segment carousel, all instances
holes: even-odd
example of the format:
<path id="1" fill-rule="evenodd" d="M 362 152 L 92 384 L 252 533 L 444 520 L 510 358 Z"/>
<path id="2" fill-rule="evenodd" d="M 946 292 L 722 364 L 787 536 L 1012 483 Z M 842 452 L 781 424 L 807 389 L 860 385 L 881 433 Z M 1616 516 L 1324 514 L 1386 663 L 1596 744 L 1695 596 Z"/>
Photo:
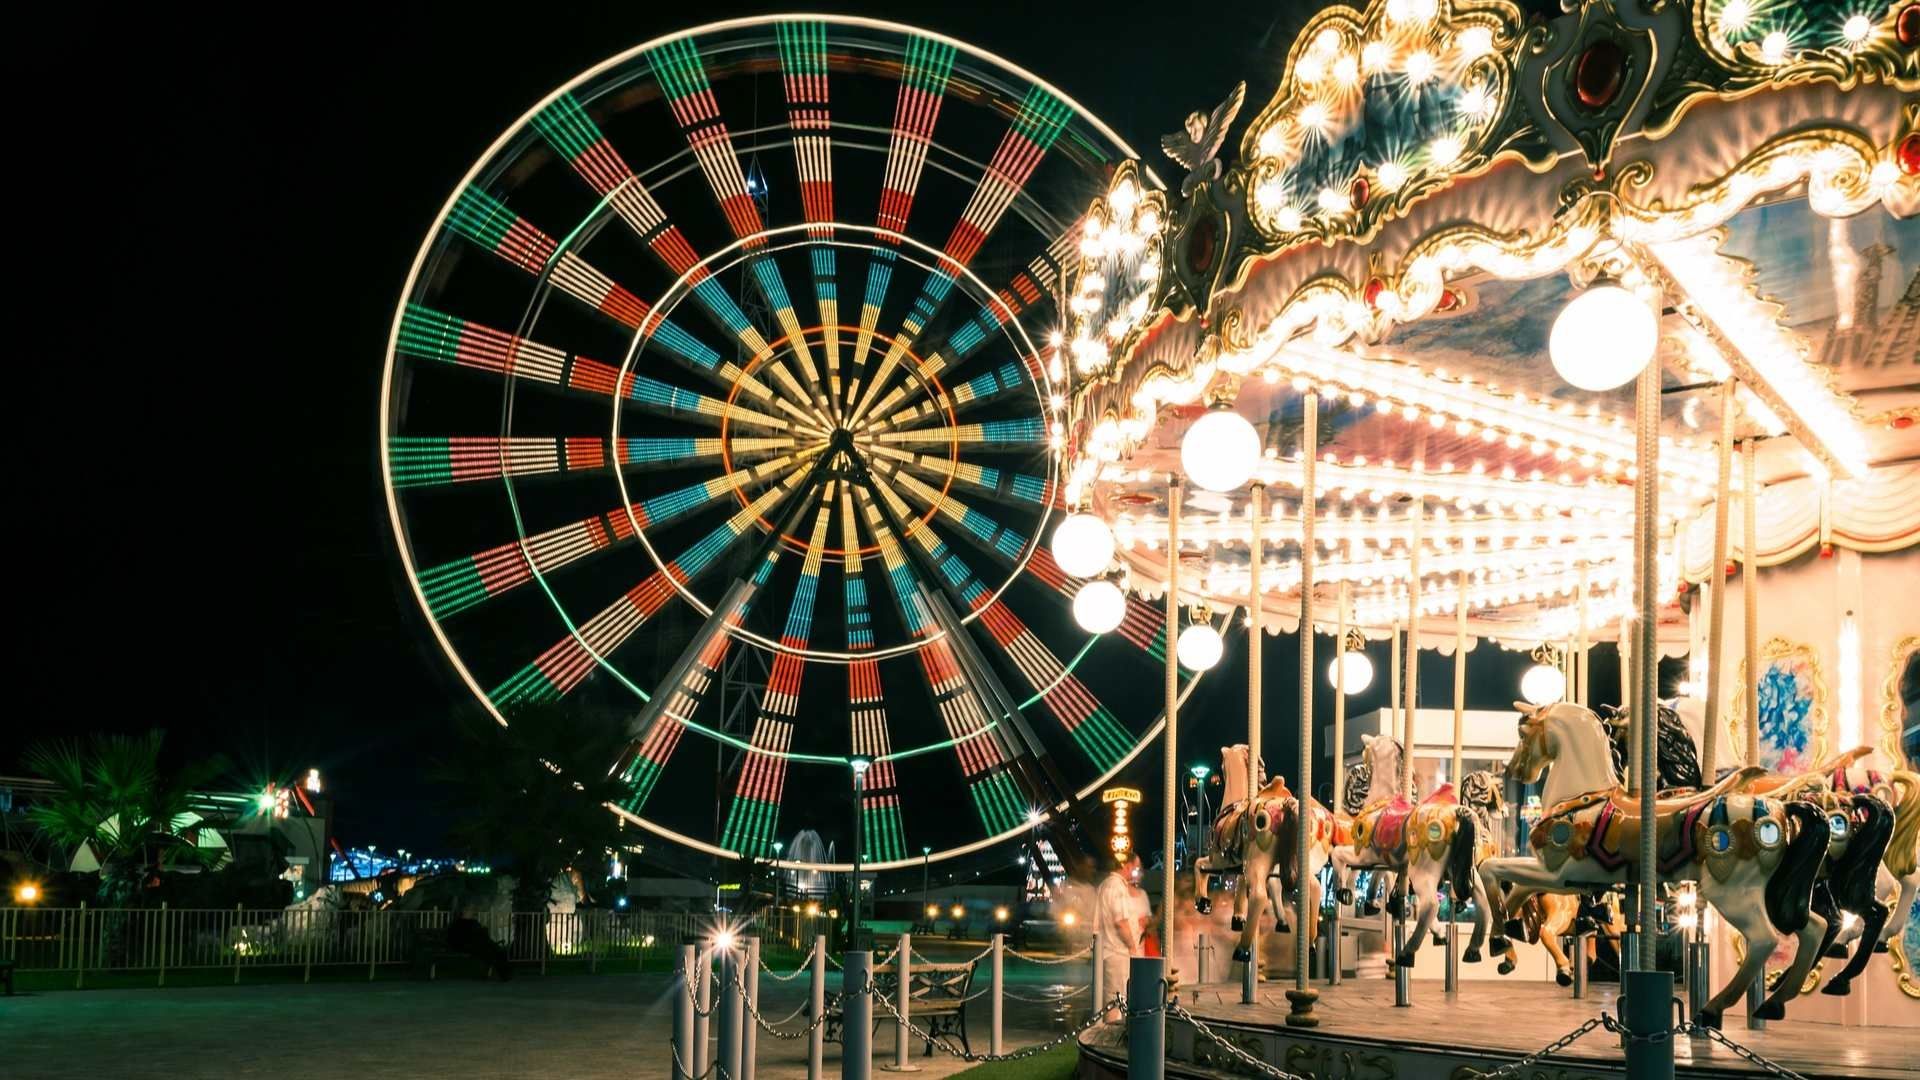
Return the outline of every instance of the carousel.
<path id="1" fill-rule="evenodd" d="M 1056 562 L 1081 576 L 1091 632 L 1119 594 L 1154 601 L 1166 623 L 1165 804 L 1176 804 L 1181 669 L 1205 670 L 1234 639 L 1298 633 L 1298 758 L 1264 763 L 1260 650 L 1250 650 L 1246 744 L 1221 750 L 1225 792 L 1189 882 L 1165 866 L 1163 917 L 1169 975 L 1166 1068 L 1180 1075 L 1348 1076 L 1902 1074 L 1920 1018 L 1920 776 L 1915 773 L 1920 654 L 1920 3 L 1593 0 L 1542 21 L 1501 0 L 1377 0 L 1319 12 L 1290 46 L 1272 99 L 1249 103 L 1244 85 L 1161 141 L 1177 168 L 1164 184 L 1146 162 L 1124 163 L 1076 225 L 1077 262 L 1063 274 L 1065 321 L 1042 354 L 1054 378 L 1071 386 L 1059 471 L 1068 516 L 1050 540 Z M 1482 649 L 1533 655 L 1511 712 L 1466 709 L 1468 671 Z M 1391 708 L 1349 722 L 1345 700 L 1375 676 L 1364 643 L 1391 640 Z M 1118 1075 L 1130 1066 L 1123 1036 L 1098 1031 L 1081 1039 L 1081 1073 Z M 1421 681 L 1420 652 L 1452 657 L 1451 686 Z"/>

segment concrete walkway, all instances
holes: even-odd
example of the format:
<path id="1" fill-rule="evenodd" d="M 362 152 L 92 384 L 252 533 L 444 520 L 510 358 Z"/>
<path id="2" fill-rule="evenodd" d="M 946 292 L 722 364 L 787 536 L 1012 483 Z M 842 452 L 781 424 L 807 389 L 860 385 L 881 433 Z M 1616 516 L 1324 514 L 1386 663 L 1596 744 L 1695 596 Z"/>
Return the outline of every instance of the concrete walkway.
<path id="1" fill-rule="evenodd" d="M 39 993 L 0 999 L 0 1074 L 12 1080 L 113 1077 L 264 1077 L 322 1068 L 345 1076 L 440 1077 L 669 1078 L 672 1003 L 667 975 L 542 976 L 524 973 L 507 984 L 457 980 Z M 1083 993 L 1065 1018 L 1059 1006 L 1007 1001 L 1006 1026 L 1008 1047 L 1031 1045 L 1056 1036 L 1087 1015 Z M 760 1034 L 757 1079 L 796 1080 L 805 1076 L 806 1044 Z M 1085 984 L 1085 961 L 1064 967 L 1009 971 L 1009 988 L 1027 996 L 1045 996 L 1050 980 Z M 776 1022 L 805 998 L 805 980 L 777 984 L 762 976 L 763 1015 Z M 939 1051 L 925 1059 L 915 1044 L 912 1060 L 930 1080 L 956 1072 L 966 1064 Z M 988 1010 L 984 997 L 968 1006 L 974 1051 L 985 1052 Z M 893 1022 L 888 1018 L 875 1039 L 875 1068 L 894 1060 Z M 828 1077 L 839 1076 L 839 1046 L 826 1047 Z M 829 988 L 838 989 L 838 973 L 829 971 Z M 800 1029 L 798 1017 L 779 1026 Z"/>

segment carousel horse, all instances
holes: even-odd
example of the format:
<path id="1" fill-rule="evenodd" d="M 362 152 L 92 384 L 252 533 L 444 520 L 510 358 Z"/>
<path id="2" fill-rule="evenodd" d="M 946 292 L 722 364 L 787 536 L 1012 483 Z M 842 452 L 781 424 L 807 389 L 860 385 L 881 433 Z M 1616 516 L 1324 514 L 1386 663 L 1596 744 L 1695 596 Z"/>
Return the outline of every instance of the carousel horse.
<path id="1" fill-rule="evenodd" d="M 1473 871 L 1482 828 L 1474 811 L 1459 800 L 1452 785 L 1443 785 L 1416 805 L 1400 791 L 1400 745 L 1388 736 L 1363 736 L 1371 778 L 1365 803 L 1344 832 L 1348 840 L 1333 848 L 1334 882 L 1341 903 L 1352 903 L 1348 874 L 1355 869 L 1388 869 L 1402 875 L 1415 900 L 1416 923 L 1393 964 L 1410 967 L 1438 912 L 1438 888 L 1445 878 L 1453 896 L 1473 895 L 1482 912 L 1488 910 Z M 1466 954 L 1470 960 L 1477 959 L 1488 922 L 1482 917 Z M 1389 903 L 1396 910 L 1401 902 L 1397 893 Z"/>
<path id="2" fill-rule="evenodd" d="M 1899 931 L 1905 913 L 1910 910 L 1920 889 L 1920 774 L 1900 767 L 1885 774 L 1867 767 L 1857 758 L 1823 769 L 1836 790 L 1877 796 L 1892 809 L 1894 817 L 1892 832 L 1876 876 L 1876 894 L 1893 898 L 1891 914 L 1902 917 L 1890 918 L 1874 946 L 1874 952 L 1887 952 L 1889 942 Z M 1864 922 L 1842 936 L 1845 940 L 1864 935 Z"/>
<path id="3" fill-rule="evenodd" d="M 1893 835 L 1898 832 L 1900 793 L 1920 787 L 1920 777 L 1899 772 L 1884 781 L 1879 773 L 1854 767 L 1873 752 L 1865 746 L 1832 757 L 1807 772 L 1792 777 L 1768 774 L 1755 779 L 1741 790 L 1745 794 L 1799 797 L 1818 807 L 1829 821 L 1829 848 L 1815 885 L 1813 908 L 1829 922 L 1820 954 L 1847 956 L 1845 947 L 1858 937 L 1866 937 L 1843 970 L 1824 986 L 1823 993 L 1843 996 L 1868 961 L 1877 938 L 1889 937 L 1897 928 L 1891 909 L 1879 896 L 1892 892 L 1896 877 L 1888 868 L 1901 855 Z M 1662 703 L 1658 710 L 1657 759 L 1662 796 L 1700 787 L 1701 773 L 1691 733 L 1676 710 Z M 1608 725 L 1617 773 L 1622 773 L 1628 746 L 1628 713 L 1609 708 Z M 1915 873 L 1914 838 L 1920 831 L 1920 805 L 1909 805 L 1904 866 L 1911 887 L 1920 886 L 1920 873 Z M 1845 913 L 1857 916 L 1853 928 L 1847 931 Z M 1907 891 L 1904 898 L 1911 904 L 1913 891 Z"/>
<path id="4" fill-rule="evenodd" d="M 1657 703 L 1656 759 L 1659 791 L 1687 789 L 1696 790 L 1704 786 L 1695 740 L 1677 710 L 1664 703 Z M 1631 771 L 1628 759 L 1631 749 L 1629 716 L 1626 710 L 1603 705 L 1601 716 L 1608 728 L 1612 758 L 1616 774 L 1625 778 Z"/>
<path id="5" fill-rule="evenodd" d="M 1294 858 L 1300 825 L 1297 800 L 1280 776 L 1265 782 L 1259 793 L 1249 798 L 1246 789 L 1248 747 L 1242 744 L 1222 748 L 1223 804 L 1208 833 L 1208 852 L 1194 860 L 1195 909 L 1204 915 L 1212 910 L 1206 882 L 1210 874 L 1239 872 L 1234 894 L 1233 929 L 1242 934 L 1232 957 L 1235 961 L 1258 964 L 1252 956 L 1252 941 L 1265 891 L 1254 883 L 1265 883 L 1271 873 L 1281 879 L 1282 889 L 1291 890 L 1297 872 Z M 1333 817 L 1319 803 L 1309 800 L 1313 822 L 1310 863 L 1312 906 L 1318 907 L 1317 874 L 1333 838 Z M 1305 919 L 1305 931 L 1311 940 L 1316 920 Z"/>
<path id="6" fill-rule="evenodd" d="M 1814 910 L 1829 922 L 1818 952 L 1826 956 L 1837 944 L 1846 912 L 1855 915 L 1860 926 L 1859 943 L 1845 967 L 1822 989 L 1825 994 L 1844 995 L 1868 962 L 1893 910 L 1879 898 L 1879 876 L 1888 873 L 1887 863 L 1900 822 L 1899 811 L 1890 805 L 1895 787 L 1890 783 L 1875 791 L 1874 773 L 1864 773 L 1859 791 L 1850 786 L 1847 771 L 1874 751 L 1863 745 L 1823 761 L 1817 768 L 1791 777 L 1769 774 L 1752 780 L 1741 789 L 1746 793 L 1802 801 L 1824 813 L 1830 830 L 1826 859 L 1812 895 Z M 1902 798 L 1907 814 L 1907 840 L 1910 860 L 1914 830 L 1920 830 L 1920 808 L 1912 805 L 1914 800 Z M 1910 773 L 1902 787 L 1909 795 L 1915 787 Z"/>
<path id="7" fill-rule="evenodd" d="M 1338 812 L 1337 830 L 1344 830 L 1350 822 L 1365 806 L 1372 776 L 1371 765 L 1364 759 L 1347 767 L 1342 793 L 1342 805 Z M 1357 915 L 1368 917 L 1381 913 L 1380 897 L 1393 895 L 1397 875 L 1388 870 L 1376 870 L 1371 875 L 1368 888 L 1355 907 Z M 1349 842 L 1347 836 L 1339 835 L 1336 842 L 1342 844 Z M 1418 799 L 1417 780 L 1411 797 Z"/>
<path id="8" fill-rule="evenodd" d="M 1828 820 L 1816 807 L 1799 800 L 1766 798 L 1737 792 L 1764 772 L 1749 766 L 1700 793 L 1658 801 L 1653 825 L 1662 876 L 1694 876 L 1701 894 L 1748 943 L 1748 953 L 1732 979 L 1699 1011 L 1700 1023 L 1718 1028 L 1722 1014 L 1760 973 L 1782 933 L 1798 938 L 1794 962 L 1756 1016 L 1783 1018 L 1785 1003 L 1797 994 L 1817 956 L 1827 921 L 1812 909 L 1813 885 L 1828 848 Z M 1509 764 L 1508 776 L 1532 784 L 1547 773 L 1543 815 L 1529 832 L 1533 854 L 1487 860 L 1480 868 L 1485 896 L 1502 905 L 1516 905 L 1538 892 L 1580 893 L 1625 882 L 1638 857 L 1642 826 L 1638 798 L 1628 796 L 1612 766 L 1607 734 L 1595 713 L 1570 702 L 1538 707 L 1519 702 L 1519 739 Z M 1494 942 L 1495 951 L 1506 951 L 1503 936 Z M 1515 885 L 1511 895 L 1502 891 L 1503 882 Z"/>

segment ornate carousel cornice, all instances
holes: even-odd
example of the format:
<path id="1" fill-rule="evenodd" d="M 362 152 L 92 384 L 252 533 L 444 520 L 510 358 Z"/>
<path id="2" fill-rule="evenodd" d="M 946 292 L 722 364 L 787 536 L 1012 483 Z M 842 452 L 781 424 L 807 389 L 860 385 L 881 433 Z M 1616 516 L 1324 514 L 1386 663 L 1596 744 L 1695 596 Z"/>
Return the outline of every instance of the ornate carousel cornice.
<path id="1" fill-rule="evenodd" d="M 1804 25 L 1794 33 L 1808 45 L 1777 57 L 1763 44 L 1718 32 L 1701 20 L 1720 5 L 1588 3 L 1575 15 L 1527 29 L 1504 1 L 1376 0 L 1362 16 L 1338 7 L 1315 16 L 1291 52 L 1279 89 L 1246 130 L 1240 163 L 1211 179 L 1197 170 L 1167 213 L 1163 273 L 1152 303 L 1117 336 L 1108 361 L 1081 381 L 1075 395 L 1073 449 L 1082 459 L 1069 473 L 1082 487 L 1099 461 L 1122 459 L 1150 428 L 1159 405 L 1195 402 L 1217 378 L 1245 376 L 1294 336 L 1308 335 L 1324 346 L 1378 338 L 1394 324 L 1446 310 L 1461 297 L 1448 283 L 1478 271 L 1513 280 L 1569 269 L 1583 277 L 1600 269 L 1598 255 L 1653 267 L 1649 247 L 1700 235 L 1722 224 L 1760 195 L 1802 189 L 1816 211 L 1831 217 L 1851 215 L 1879 201 L 1901 216 L 1920 209 L 1920 106 L 1902 102 L 1896 128 L 1865 125 L 1845 109 L 1742 148 L 1718 138 L 1701 179 L 1681 176 L 1686 164 L 1657 163 L 1644 153 L 1616 165 L 1615 150 L 1630 139 L 1646 145 L 1676 131 L 1687 111 L 1708 103 L 1735 104 L 1764 90 L 1885 83 L 1897 93 L 1920 89 L 1915 51 L 1900 35 L 1920 33 L 1915 3 L 1892 5 L 1860 40 L 1825 44 Z M 1407 57 L 1423 50 L 1434 62 L 1415 61 L 1423 85 L 1451 78 L 1448 102 L 1468 98 L 1464 127 L 1414 127 L 1459 140 L 1459 152 L 1414 154 L 1381 181 L 1380 161 L 1356 163 L 1343 188 L 1327 183 L 1296 222 L 1280 218 L 1275 200 L 1311 158 L 1277 132 L 1300 130 L 1300 104 L 1314 87 L 1341 84 L 1350 58 L 1365 81 L 1368 46 L 1385 40 L 1405 84 Z M 1504 230 L 1445 214 L 1420 216 L 1420 205 L 1492 171 L 1502 159 L 1518 160 L 1560 186 L 1556 204 L 1535 222 Z M 1251 281 L 1277 267 L 1293 279 L 1281 295 L 1252 296 Z M 1302 248 L 1327 250 L 1321 270 L 1303 273 L 1296 259 Z M 1361 258 L 1333 253 L 1359 243 L 1373 247 Z M 1765 404 L 1778 408 L 1785 394 L 1761 392 Z"/>

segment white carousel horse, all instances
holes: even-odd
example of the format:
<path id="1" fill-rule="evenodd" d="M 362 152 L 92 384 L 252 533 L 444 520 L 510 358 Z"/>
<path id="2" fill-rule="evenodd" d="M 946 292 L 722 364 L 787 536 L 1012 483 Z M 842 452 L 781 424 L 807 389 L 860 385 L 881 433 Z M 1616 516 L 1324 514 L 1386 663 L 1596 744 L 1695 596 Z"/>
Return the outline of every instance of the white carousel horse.
<path id="1" fill-rule="evenodd" d="M 1363 736 L 1371 780 L 1365 804 L 1344 828 L 1335 825 L 1339 841 L 1333 849 L 1334 880 L 1340 902 L 1352 902 L 1348 876 L 1355 869 L 1387 870 L 1403 875 L 1415 901 L 1416 923 L 1400 954 L 1392 958 L 1394 965 L 1411 965 L 1438 912 L 1440 882 L 1447 879 L 1454 897 L 1474 896 L 1480 914 L 1465 958 L 1477 962 L 1489 926 L 1487 905 L 1474 870 L 1477 855 L 1492 853 L 1481 845 L 1491 842 L 1475 811 L 1459 802 L 1451 785 L 1443 785 L 1415 805 L 1401 793 L 1401 749 L 1397 741 L 1385 736 Z"/>
<path id="2" fill-rule="evenodd" d="M 1194 860 L 1195 909 L 1204 914 L 1212 909 L 1205 882 L 1209 874 L 1239 871 L 1235 889 L 1233 927 L 1241 936 L 1232 958 L 1237 961 L 1258 965 L 1252 954 L 1253 929 L 1261 915 L 1262 890 L 1254 884 L 1267 881 L 1270 874 L 1281 879 L 1283 889 L 1292 889 L 1299 824 L 1298 802 L 1280 777 L 1266 782 L 1258 794 L 1248 799 L 1246 788 L 1248 749 L 1243 743 L 1222 748 L 1223 804 L 1208 834 L 1207 853 Z M 1310 880 L 1311 905 L 1318 907 L 1317 873 L 1332 839 L 1333 817 L 1316 802 L 1309 800 L 1314 826 L 1312 848 L 1321 854 L 1310 857 L 1310 869 L 1317 877 Z M 1306 919 L 1305 930 L 1311 940 L 1316 920 Z"/>
<path id="3" fill-rule="evenodd" d="M 1816 958 L 1827 924 L 1811 907 L 1813 884 L 1825 856 L 1828 837 L 1827 817 L 1811 804 L 1735 793 L 1736 789 L 1765 773 L 1750 767 L 1737 772 L 1706 791 L 1657 803 L 1655 824 L 1661 874 L 1675 876 L 1694 870 L 1700 893 L 1748 943 L 1747 956 L 1734 976 L 1700 1011 L 1700 1022 L 1717 1028 L 1722 1013 L 1762 971 L 1778 940 L 1776 931 L 1799 939 L 1793 963 L 1757 1016 L 1780 1018 L 1786 1002 L 1796 995 Z M 1487 860 L 1480 868 L 1484 894 L 1507 909 L 1537 892 L 1579 893 L 1624 882 L 1637 859 L 1641 824 L 1637 798 L 1629 798 L 1613 770 L 1607 736 L 1597 715 L 1568 701 L 1538 708 L 1519 702 L 1519 738 L 1507 774 L 1525 783 L 1537 782 L 1550 764 L 1543 800 L 1548 809 L 1529 832 L 1534 854 Z M 1504 938 L 1495 938 L 1494 951 L 1504 951 Z M 1515 885 L 1511 894 L 1502 895 L 1502 882 Z"/>
<path id="4" fill-rule="evenodd" d="M 1741 793 L 1805 799 L 1820 808 L 1829 821 L 1829 847 L 1813 892 L 1813 907 L 1828 923 L 1821 954 L 1847 956 L 1845 945 L 1863 936 L 1890 936 L 1899 921 L 1889 918 L 1892 909 L 1878 897 L 1896 892 L 1888 860 L 1901 864 L 1914 884 L 1920 885 L 1920 872 L 1914 871 L 1913 843 L 1920 824 L 1920 799 L 1905 801 L 1901 795 L 1920 784 L 1920 777 L 1898 771 L 1887 777 L 1855 764 L 1873 755 L 1872 747 L 1862 746 L 1828 758 L 1807 772 L 1790 776 L 1766 774 L 1741 787 Z M 1679 710 L 1661 703 L 1658 710 L 1657 771 L 1662 798 L 1703 786 L 1691 731 Z M 1624 775 L 1629 726 L 1627 712 L 1616 710 L 1603 719 L 1610 733 L 1616 775 Z M 1842 996 L 1867 963 L 1876 942 L 1866 941 L 1822 992 Z M 1904 850 L 1889 841 L 1900 827 L 1899 805 L 1907 803 L 1907 842 Z"/>

